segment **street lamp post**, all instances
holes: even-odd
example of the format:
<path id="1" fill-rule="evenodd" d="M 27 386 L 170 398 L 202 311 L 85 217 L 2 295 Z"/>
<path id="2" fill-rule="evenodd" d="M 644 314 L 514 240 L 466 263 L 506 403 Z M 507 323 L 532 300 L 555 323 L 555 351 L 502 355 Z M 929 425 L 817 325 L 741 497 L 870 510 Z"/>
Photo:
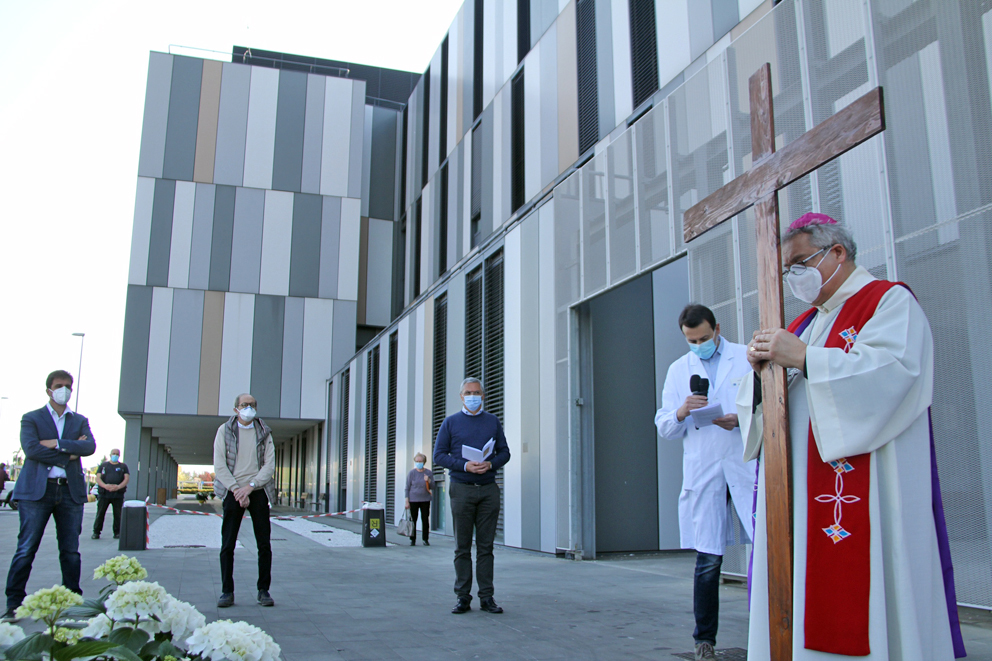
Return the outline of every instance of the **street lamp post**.
<path id="1" fill-rule="evenodd" d="M 79 358 L 79 368 L 77 372 L 74 391 L 76 396 L 75 405 L 75 410 L 79 410 L 80 387 L 81 375 L 81 368 L 85 336 L 85 333 L 81 332 L 72 333 L 73 336 L 80 337 L 81 340 Z"/>

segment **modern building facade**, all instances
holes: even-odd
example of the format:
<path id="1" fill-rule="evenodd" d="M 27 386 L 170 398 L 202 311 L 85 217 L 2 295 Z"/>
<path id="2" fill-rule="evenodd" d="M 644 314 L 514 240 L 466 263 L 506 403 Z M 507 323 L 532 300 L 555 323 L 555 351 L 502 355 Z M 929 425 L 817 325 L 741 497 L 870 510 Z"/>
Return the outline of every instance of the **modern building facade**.
<path id="1" fill-rule="evenodd" d="M 849 223 L 859 244 L 858 261 L 876 275 L 909 283 L 927 312 L 936 337 L 937 379 L 933 420 L 960 601 L 991 608 L 992 580 L 992 440 L 979 422 L 990 396 L 979 330 L 989 322 L 990 282 L 992 10 L 968 0 L 787 0 L 780 2 L 701 0 L 468 0 L 396 116 L 396 179 L 389 260 L 368 257 L 365 278 L 388 283 L 389 321 L 356 353 L 336 349 L 338 299 L 331 295 L 335 325 L 324 337 L 332 347 L 319 390 L 321 413 L 286 418 L 312 425 L 305 441 L 299 428 L 281 430 L 280 490 L 293 503 L 328 511 L 351 510 L 364 501 L 382 501 L 393 520 L 401 514 L 403 480 L 418 450 L 429 456 L 440 420 L 459 409 L 457 388 L 464 376 L 477 376 L 487 384 L 487 408 L 502 418 L 513 458 L 501 473 L 504 503 L 499 540 L 510 546 L 581 558 L 611 552 L 669 549 L 678 547 L 676 503 L 681 481 L 681 446 L 657 439 L 652 423 L 667 365 L 687 349 L 674 320 L 690 299 L 713 307 L 725 337 L 744 343 L 758 324 L 753 213 L 749 211 L 687 245 L 682 238 L 682 216 L 689 207 L 751 167 L 747 79 L 762 63 L 771 62 L 777 145 L 786 145 L 877 85 L 884 88 L 887 131 L 788 187 L 779 197 L 783 223 L 814 209 Z M 144 403 L 120 407 L 141 418 L 140 434 L 179 425 L 179 416 L 147 408 L 171 393 L 172 357 L 153 368 L 151 347 L 177 336 L 137 332 L 145 347 Z M 150 280 L 157 257 L 132 250 L 132 289 L 147 297 L 154 320 L 156 290 L 173 288 L 172 304 L 194 294 L 192 260 L 185 288 Z M 443 481 L 433 513 L 436 530 L 451 534 Z M 744 572 L 747 545 L 730 550 L 724 571 Z M 234 318 L 231 327 L 248 332 L 258 317 Z M 142 209 L 142 177 L 168 179 L 148 170 L 139 174 L 138 208 Z M 793 318 L 804 306 L 789 296 L 786 317 Z M 262 234 L 260 266 L 265 272 L 268 235 Z"/>

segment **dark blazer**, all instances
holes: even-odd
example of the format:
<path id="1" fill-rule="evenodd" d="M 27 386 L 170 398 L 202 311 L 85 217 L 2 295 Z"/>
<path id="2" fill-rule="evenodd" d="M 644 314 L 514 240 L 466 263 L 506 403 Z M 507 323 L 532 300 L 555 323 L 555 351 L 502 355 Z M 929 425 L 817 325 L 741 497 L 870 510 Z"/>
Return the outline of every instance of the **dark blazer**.
<path id="1" fill-rule="evenodd" d="M 26 457 L 17 480 L 12 498 L 16 500 L 39 501 L 46 493 L 49 467 L 54 466 L 62 467 L 66 472 L 70 496 L 74 502 L 81 504 L 87 501 L 87 490 L 80 457 L 94 454 L 96 445 L 86 417 L 72 411 L 66 416 L 62 437 L 59 441 L 59 449 L 46 448 L 40 444 L 40 440 L 59 439 L 58 430 L 49 410 L 45 407 L 26 413 L 21 419 L 21 445 Z M 87 440 L 77 440 L 85 434 Z M 77 455 L 76 459 L 69 459 L 72 454 Z"/>

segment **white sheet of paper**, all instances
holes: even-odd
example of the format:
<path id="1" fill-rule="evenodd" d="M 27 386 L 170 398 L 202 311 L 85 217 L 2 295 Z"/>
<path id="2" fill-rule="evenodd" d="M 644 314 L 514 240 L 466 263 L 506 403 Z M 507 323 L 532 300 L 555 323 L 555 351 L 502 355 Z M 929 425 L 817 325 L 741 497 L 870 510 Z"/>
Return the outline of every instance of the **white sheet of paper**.
<path id="1" fill-rule="evenodd" d="M 690 412 L 694 425 L 700 428 L 706 426 L 712 425 L 714 420 L 724 415 L 721 405 L 718 403 L 698 409 Z"/>
<path id="2" fill-rule="evenodd" d="M 495 444 L 494 438 L 491 438 L 484 446 L 481 450 L 470 446 L 464 445 L 462 447 L 462 457 L 468 461 L 479 462 L 485 461 L 487 457 L 491 455 Z"/>

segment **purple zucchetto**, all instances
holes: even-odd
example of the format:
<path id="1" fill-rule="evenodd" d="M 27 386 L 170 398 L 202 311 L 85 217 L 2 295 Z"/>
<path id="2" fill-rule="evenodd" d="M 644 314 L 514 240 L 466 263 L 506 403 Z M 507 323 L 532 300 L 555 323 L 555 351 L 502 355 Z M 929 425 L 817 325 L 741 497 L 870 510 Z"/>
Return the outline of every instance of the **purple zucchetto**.
<path id="1" fill-rule="evenodd" d="M 811 225 L 823 225 L 838 224 L 836 220 L 825 214 L 820 213 L 808 212 L 790 224 L 787 231 L 799 229 Z"/>

